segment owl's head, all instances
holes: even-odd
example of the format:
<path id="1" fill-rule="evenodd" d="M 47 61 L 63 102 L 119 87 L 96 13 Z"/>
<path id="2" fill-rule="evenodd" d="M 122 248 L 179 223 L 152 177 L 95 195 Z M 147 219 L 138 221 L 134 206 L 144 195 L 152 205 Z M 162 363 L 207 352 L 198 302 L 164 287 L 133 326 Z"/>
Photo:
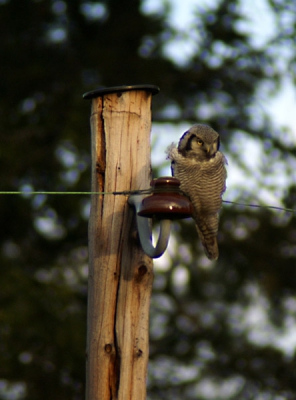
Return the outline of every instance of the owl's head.
<path id="1" fill-rule="evenodd" d="M 178 151 L 185 157 L 190 157 L 194 158 L 196 157 L 201 160 L 205 160 L 214 157 L 218 150 L 219 150 L 220 142 L 219 134 L 209 126 L 201 124 L 196 124 L 183 134 L 179 142 L 178 147 Z"/>

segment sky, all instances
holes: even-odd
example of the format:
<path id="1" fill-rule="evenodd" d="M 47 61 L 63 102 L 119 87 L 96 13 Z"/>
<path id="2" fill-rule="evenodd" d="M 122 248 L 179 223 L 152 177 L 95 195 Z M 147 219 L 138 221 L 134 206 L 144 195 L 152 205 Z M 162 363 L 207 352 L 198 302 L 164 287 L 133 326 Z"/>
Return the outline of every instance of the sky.
<path id="1" fill-rule="evenodd" d="M 273 36 L 276 28 L 274 18 L 268 7 L 266 0 L 258 0 L 252 3 L 252 8 L 249 1 L 241 1 L 241 9 L 248 21 L 242 22 L 240 28 L 249 32 L 252 34 L 252 44 L 259 47 Z M 288 71 L 286 71 L 282 91 L 278 93 L 277 98 L 270 100 L 269 104 L 266 104 L 276 122 L 283 124 L 288 123 L 290 127 L 295 127 L 296 117 L 295 111 L 296 101 L 296 92 L 293 86 L 291 77 Z M 171 11 L 168 16 L 168 22 L 182 32 L 186 33 L 190 31 L 190 27 L 194 22 L 194 13 L 197 3 L 199 7 L 210 7 L 216 4 L 216 0 L 187 0 L 167 0 L 172 7 Z M 172 43 L 167 46 L 166 51 L 176 62 L 182 64 L 183 60 L 194 52 L 194 43 L 184 39 L 183 43 Z M 158 0 L 144 0 L 142 8 L 144 12 L 151 13 L 159 11 L 163 9 L 163 2 Z M 182 44 L 182 51 L 180 51 L 180 44 Z"/>

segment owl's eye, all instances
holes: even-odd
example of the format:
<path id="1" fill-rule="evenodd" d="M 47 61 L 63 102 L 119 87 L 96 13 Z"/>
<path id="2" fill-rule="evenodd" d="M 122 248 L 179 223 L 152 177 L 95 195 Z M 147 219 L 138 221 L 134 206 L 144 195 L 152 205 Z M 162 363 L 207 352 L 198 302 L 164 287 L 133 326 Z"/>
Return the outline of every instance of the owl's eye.
<path id="1" fill-rule="evenodd" d="M 201 146 L 203 145 L 203 141 L 199 139 L 197 139 L 197 143 L 200 147 Z"/>

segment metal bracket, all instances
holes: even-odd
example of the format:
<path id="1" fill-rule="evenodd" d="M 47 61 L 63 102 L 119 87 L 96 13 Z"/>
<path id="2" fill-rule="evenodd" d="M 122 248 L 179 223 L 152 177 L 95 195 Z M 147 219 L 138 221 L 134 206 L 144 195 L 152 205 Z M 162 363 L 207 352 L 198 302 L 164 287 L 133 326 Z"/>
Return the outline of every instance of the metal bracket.
<path id="1" fill-rule="evenodd" d="M 154 248 L 152 241 L 152 231 L 149 222 L 149 218 L 139 216 L 138 212 L 142 202 L 145 196 L 141 195 L 133 195 L 129 197 L 128 202 L 131 205 L 135 207 L 137 224 L 138 231 L 141 244 L 143 250 L 149 257 L 153 258 L 157 258 L 161 256 L 165 251 L 167 247 L 169 240 L 171 224 L 171 220 L 165 219 L 160 220 L 160 230 L 158 239 Z"/>

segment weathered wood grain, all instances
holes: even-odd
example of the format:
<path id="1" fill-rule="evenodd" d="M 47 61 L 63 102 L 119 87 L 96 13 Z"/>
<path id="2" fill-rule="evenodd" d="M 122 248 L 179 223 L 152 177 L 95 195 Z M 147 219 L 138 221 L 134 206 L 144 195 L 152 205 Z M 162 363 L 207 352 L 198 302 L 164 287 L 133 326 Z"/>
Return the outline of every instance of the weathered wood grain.
<path id="1" fill-rule="evenodd" d="M 138 242 L 135 225 L 134 212 L 128 205 L 126 196 L 114 195 L 92 195 L 89 228 L 89 272 L 88 295 L 87 384 L 87 400 L 131 399 L 141 400 L 146 398 L 146 381 L 148 358 L 149 328 L 149 306 L 153 277 L 152 260 L 144 254 Z M 150 173 L 151 93 L 141 90 L 134 90 L 120 93 L 105 94 L 92 100 L 91 124 L 92 138 L 92 191 L 103 191 L 108 192 L 149 188 Z"/>

